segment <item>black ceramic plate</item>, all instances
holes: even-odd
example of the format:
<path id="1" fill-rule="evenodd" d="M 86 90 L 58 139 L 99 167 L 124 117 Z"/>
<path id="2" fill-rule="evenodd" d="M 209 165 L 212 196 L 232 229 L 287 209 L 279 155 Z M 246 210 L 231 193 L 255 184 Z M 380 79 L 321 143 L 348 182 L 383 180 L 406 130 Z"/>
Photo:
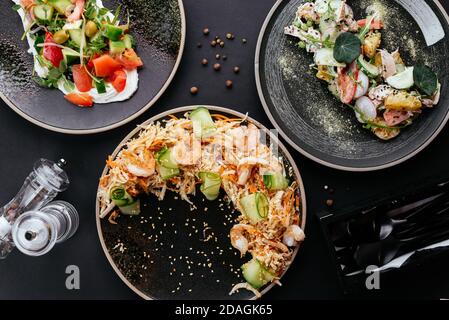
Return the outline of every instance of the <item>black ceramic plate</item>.
<path id="1" fill-rule="evenodd" d="M 166 89 L 174 76 L 181 59 L 184 46 L 185 34 L 185 20 L 182 0 L 105 0 L 104 5 L 109 8 L 114 9 L 120 4 L 131 13 L 132 33 L 135 37 L 138 45 L 137 51 L 145 65 L 139 72 L 139 88 L 135 95 L 127 101 L 103 105 L 97 104 L 92 108 L 79 108 L 67 102 L 60 91 L 55 89 L 45 89 L 36 85 L 31 78 L 33 67 L 33 60 L 31 55 L 27 53 L 28 47 L 27 42 L 20 39 L 24 31 L 18 14 L 11 9 L 13 2 L 8 0 L 2 0 L 0 4 L 0 96 L 13 110 L 26 119 L 42 127 L 55 131 L 72 134 L 87 134 L 109 130 L 125 124 L 141 114 L 154 104 Z"/>
<path id="2" fill-rule="evenodd" d="M 154 196 L 144 197 L 141 201 L 142 213 L 137 217 L 121 216 L 117 219 L 118 225 L 110 224 L 107 219 L 99 219 L 99 202 L 96 208 L 98 233 L 104 251 L 113 268 L 120 277 L 132 290 L 145 299 L 253 299 L 254 295 L 250 291 L 243 290 L 231 296 L 228 295 L 233 285 L 242 282 L 240 266 L 249 260 L 248 256 L 242 258 L 230 244 L 229 232 L 238 214 L 221 199 L 214 201 L 207 201 L 200 195 L 190 198 L 197 208 L 194 209 L 186 202 L 176 197 L 174 193 L 167 192 L 165 199 L 159 202 Z M 269 136 L 269 143 L 278 145 L 280 154 L 284 158 L 284 163 L 291 173 L 290 179 L 296 180 L 300 187 L 298 191 L 301 198 L 301 227 L 305 228 L 306 212 L 306 201 L 303 184 L 298 169 L 286 148 L 273 136 Z M 171 114 L 181 117 L 187 112 L 193 110 L 196 106 L 173 109 L 144 122 L 147 124 L 164 119 Z M 243 114 L 224 108 L 207 106 L 208 110 L 228 116 L 243 118 Z M 141 129 L 137 128 L 127 136 L 113 153 L 113 158 L 120 151 L 124 143 L 139 133 Z M 248 121 L 265 130 L 261 124 L 248 117 Z M 273 284 L 263 289 L 262 294 L 272 288 Z M 210 235 L 214 236 L 210 241 L 203 241 Z M 298 246 L 294 251 L 293 260 L 298 250 Z M 204 235 L 205 226 L 210 227 Z M 284 282 L 283 285 L 293 285 Z M 108 171 L 106 167 L 103 175 Z"/>
<path id="3" fill-rule="evenodd" d="M 428 110 L 411 126 L 405 129 L 398 138 L 387 142 L 381 141 L 358 123 L 353 112 L 339 103 L 328 91 L 324 84 L 319 81 L 309 67 L 313 62 L 313 56 L 296 47 L 296 40 L 283 34 L 284 27 L 290 25 L 298 8 L 305 0 L 279 0 L 270 12 L 260 33 L 255 62 L 255 69 L 258 91 L 266 112 L 275 126 L 289 143 L 306 156 L 324 165 L 338 169 L 354 171 L 371 171 L 393 166 L 410 158 L 425 148 L 440 132 L 448 120 L 449 96 L 447 92 L 449 83 L 448 73 L 449 65 L 447 54 L 449 47 L 449 32 L 448 17 L 438 1 L 430 0 L 409 1 L 401 0 L 349 0 L 348 4 L 354 8 L 356 18 L 364 16 L 366 7 L 374 2 L 384 7 L 386 28 L 383 32 L 383 47 L 391 51 L 399 48 L 408 66 L 422 60 L 436 71 L 442 86 L 442 96 L 439 105 L 432 110 Z M 421 15 L 415 20 L 406 8 L 414 5 Z M 447 35 L 435 44 L 431 44 L 439 39 L 439 35 Z M 418 21 L 427 29 L 421 30 Z"/>

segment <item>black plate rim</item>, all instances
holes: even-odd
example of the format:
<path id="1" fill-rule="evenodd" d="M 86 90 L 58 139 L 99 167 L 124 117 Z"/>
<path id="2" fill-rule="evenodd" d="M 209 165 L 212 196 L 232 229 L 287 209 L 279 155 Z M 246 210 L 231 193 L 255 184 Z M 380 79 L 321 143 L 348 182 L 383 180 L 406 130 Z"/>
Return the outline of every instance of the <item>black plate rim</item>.
<path id="1" fill-rule="evenodd" d="M 304 183 L 298 167 L 292 156 L 284 144 L 261 123 L 247 115 L 231 109 L 223 107 L 206 105 L 201 105 L 208 109 L 218 112 L 230 114 L 241 118 L 245 118 L 268 133 L 273 141 L 279 146 L 287 160 L 291 166 L 297 178 L 301 199 L 301 228 L 306 232 L 307 208 L 306 197 Z M 154 300 L 156 299 L 146 294 L 134 286 L 123 274 L 119 269 L 112 258 L 106 246 L 102 232 L 101 223 L 101 219 L 99 215 L 100 209 L 98 198 L 96 196 L 96 210 L 95 208 L 97 233 L 104 253 L 109 263 L 115 272 L 119 277 L 132 291 L 145 300 Z M 198 107 L 198 105 L 185 106 L 174 108 L 154 116 L 139 125 L 126 136 L 118 145 L 111 155 L 114 158 L 127 142 L 139 132 L 147 124 L 166 118 L 169 114 L 184 113 L 190 111 Z M 302 244 L 300 242 L 293 251 L 291 262 L 284 271 L 280 278 L 283 277 L 293 263 Z M 275 283 L 272 283 L 259 293 L 263 295 L 275 286 Z M 109 169 L 105 166 L 101 174 L 101 177 L 105 175 Z M 257 299 L 255 295 L 251 300 Z"/>
<path id="2" fill-rule="evenodd" d="M 42 128 L 55 132 L 72 135 L 86 135 L 99 133 L 109 131 L 125 125 L 138 117 L 148 110 L 152 106 L 154 105 L 168 88 L 172 81 L 180 65 L 185 47 L 186 31 L 186 20 L 183 0 L 177 0 L 180 11 L 181 23 L 181 36 L 178 54 L 173 68 L 167 80 L 155 96 L 145 106 L 135 113 L 128 117 L 120 121 L 110 125 L 92 129 L 69 129 L 61 128 L 47 124 L 28 115 L 24 112 L 11 101 L 0 91 L 0 97 L 13 111 L 26 120 Z"/>
<path id="3" fill-rule="evenodd" d="M 270 121 L 287 143 L 303 155 L 313 161 L 324 166 L 343 171 L 354 172 L 369 172 L 382 170 L 396 166 L 416 156 L 431 144 L 431 143 L 440 133 L 444 128 L 449 120 L 449 111 L 438 128 L 434 132 L 423 144 L 407 155 L 397 160 L 382 165 L 366 167 L 356 167 L 339 165 L 319 158 L 306 151 L 294 142 L 282 129 L 277 123 L 270 110 L 265 98 L 261 83 L 260 70 L 260 56 L 262 44 L 267 27 L 279 6 L 290 0 L 277 0 L 268 14 L 262 26 L 258 37 L 255 54 L 255 73 L 256 85 L 259 97 L 263 107 Z M 449 15 L 438 0 L 432 0 L 438 8 L 445 19 L 447 24 L 449 24 Z"/>

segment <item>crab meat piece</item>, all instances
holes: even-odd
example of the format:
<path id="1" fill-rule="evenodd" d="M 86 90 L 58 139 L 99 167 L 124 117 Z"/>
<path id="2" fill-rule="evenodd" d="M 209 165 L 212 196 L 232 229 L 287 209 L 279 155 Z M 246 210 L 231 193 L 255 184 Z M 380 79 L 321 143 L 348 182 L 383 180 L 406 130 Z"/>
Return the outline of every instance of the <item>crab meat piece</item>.
<path id="1" fill-rule="evenodd" d="M 412 113 L 407 111 L 390 110 L 386 110 L 384 113 L 384 119 L 388 127 L 394 127 L 403 122 L 409 119 L 412 115 Z"/>
<path id="2" fill-rule="evenodd" d="M 385 50 L 380 50 L 380 54 L 382 66 L 381 71 L 382 69 L 382 75 L 384 79 L 386 79 L 396 74 L 397 71 L 396 66 L 395 59 L 392 54 Z"/>
<path id="3" fill-rule="evenodd" d="M 394 91 L 393 88 L 388 85 L 380 85 L 374 88 L 373 88 L 369 91 L 369 95 L 370 99 L 374 100 L 383 101 Z"/>

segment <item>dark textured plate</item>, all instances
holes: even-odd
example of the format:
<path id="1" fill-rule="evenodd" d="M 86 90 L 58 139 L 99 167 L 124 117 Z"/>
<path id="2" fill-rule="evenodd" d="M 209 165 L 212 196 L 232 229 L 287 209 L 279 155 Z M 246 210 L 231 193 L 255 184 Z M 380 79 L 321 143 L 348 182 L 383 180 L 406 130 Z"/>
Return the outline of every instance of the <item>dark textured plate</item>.
<path id="1" fill-rule="evenodd" d="M 214 201 L 207 201 L 200 195 L 190 198 L 197 208 L 194 209 L 186 202 L 176 197 L 175 193 L 167 192 L 165 199 L 159 202 L 154 196 L 148 196 L 141 199 L 142 213 L 137 217 L 120 216 L 117 225 L 110 224 L 107 219 L 99 219 L 99 201 L 96 205 L 97 225 L 100 241 L 107 258 L 118 275 L 132 290 L 144 299 L 253 299 L 254 295 L 250 291 L 243 290 L 231 296 L 227 295 L 234 284 L 242 282 L 240 266 L 249 260 L 248 255 L 242 258 L 230 244 L 229 232 L 238 214 L 221 199 Z M 268 143 L 276 144 L 287 168 L 292 167 L 290 179 L 295 179 L 300 187 L 298 191 L 301 198 L 301 226 L 304 230 L 306 219 L 306 200 L 302 180 L 297 167 L 287 150 L 274 136 L 270 134 Z M 147 124 L 167 118 L 171 114 L 181 117 L 187 112 L 197 107 L 191 106 L 174 109 L 152 118 L 143 124 Z M 243 118 L 246 115 L 224 108 L 207 106 L 208 110 L 228 116 Z M 114 158 L 128 140 L 136 136 L 142 130 L 136 127 L 120 144 L 112 155 Z M 261 124 L 252 119 L 247 119 L 261 129 L 266 130 Z M 265 293 L 273 287 L 272 283 L 261 292 Z M 298 246 L 294 251 L 293 260 L 298 250 Z M 204 241 L 209 235 L 213 237 L 208 241 Z M 205 226 L 210 227 L 204 235 Z M 105 167 L 103 175 L 107 172 Z"/>
<path id="2" fill-rule="evenodd" d="M 429 16 L 423 18 L 425 23 L 434 33 L 423 33 L 417 22 L 398 2 L 410 6 L 412 1 L 396 0 L 351 0 L 347 3 L 353 7 L 356 18 L 362 16 L 366 7 L 375 2 L 384 6 L 386 27 L 383 33 L 383 42 L 382 47 L 392 51 L 399 48 L 408 66 L 422 60 L 436 71 L 442 85 L 442 96 L 439 105 L 432 110 L 426 110 L 413 125 L 405 129 L 398 138 L 387 142 L 381 141 L 358 123 L 353 112 L 339 103 L 328 91 L 325 85 L 318 80 L 308 66 L 313 62 L 313 56 L 297 48 L 295 39 L 283 34 L 283 28 L 293 21 L 297 8 L 305 0 L 279 0 L 269 14 L 261 31 L 256 52 L 255 67 L 256 78 L 259 94 L 266 112 L 274 125 L 285 139 L 302 154 L 326 166 L 349 171 L 371 171 L 393 166 L 412 157 L 425 148 L 440 132 L 448 120 L 449 98 L 448 92 L 449 78 L 449 61 L 446 56 L 449 49 L 449 19 L 438 1 L 426 0 L 418 6 L 420 11 L 425 12 L 424 6 L 427 2 Z M 431 37 L 438 30 L 445 32 L 446 36 L 435 44 L 427 46 L 424 34 L 431 43 Z"/>
<path id="3" fill-rule="evenodd" d="M 139 72 L 139 88 L 135 95 L 126 101 L 103 105 L 98 103 L 92 108 L 79 108 L 67 102 L 60 91 L 55 89 L 46 89 L 38 87 L 31 78 L 33 67 L 33 60 L 31 55 L 27 53 L 28 47 L 27 42 L 20 39 L 24 31 L 18 14 L 11 9 L 13 2 L 8 0 L 2 0 L 0 4 L 0 97 L 15 111 L 20 115 L 33 123 L 50 130 L 72 134 L 87 134 L 109 130 L 125 124 L 141 114 L 154 104 L 166 89 L 174 76 L 180 62 L 184 46 L 185 36 L 185 18 L 182 0 L 105 0 L 103 5 L 114 10 L 119 4 L 123 4 L 124 12 L 128 9 L 131 15 L 132 33 L 136 38 L 138 46 L 137 51 L 145 65 Z"/>

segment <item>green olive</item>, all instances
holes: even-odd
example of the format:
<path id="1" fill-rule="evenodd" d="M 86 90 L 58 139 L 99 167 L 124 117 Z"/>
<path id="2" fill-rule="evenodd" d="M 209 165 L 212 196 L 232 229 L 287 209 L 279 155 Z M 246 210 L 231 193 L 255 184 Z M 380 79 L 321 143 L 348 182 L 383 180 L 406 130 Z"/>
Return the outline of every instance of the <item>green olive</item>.
<path id="1" fill-rule="evenodd" d="M 92 21 L 88 21 L 86 24 L 85 28 L 85 32 L 86 36 L 90 38 L 94 36 L 95 36 L 98 31 L 98 28 L 96 24 Z"/>
<path id="2" fill-rule="evenodd" d="M 53 41 L 58 44 L 62 44 L 66 42 L 69 38 L 69 36 L 66 30 L 58 30 L 53 36 Z"/>

